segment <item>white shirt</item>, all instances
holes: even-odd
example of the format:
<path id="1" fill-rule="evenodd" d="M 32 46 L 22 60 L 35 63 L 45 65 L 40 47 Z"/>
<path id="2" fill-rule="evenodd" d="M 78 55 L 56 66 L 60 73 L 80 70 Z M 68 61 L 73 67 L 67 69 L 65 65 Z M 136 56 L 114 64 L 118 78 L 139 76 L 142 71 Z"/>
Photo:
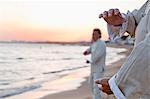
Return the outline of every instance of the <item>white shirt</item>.
<path id="1" fill-rule="evenodd" d="M 146 10 L 145 11 L 145 15 L 146 13 L 147 15 L 150 10 L 150 0 L 149 0 L 147 6 Z"/>

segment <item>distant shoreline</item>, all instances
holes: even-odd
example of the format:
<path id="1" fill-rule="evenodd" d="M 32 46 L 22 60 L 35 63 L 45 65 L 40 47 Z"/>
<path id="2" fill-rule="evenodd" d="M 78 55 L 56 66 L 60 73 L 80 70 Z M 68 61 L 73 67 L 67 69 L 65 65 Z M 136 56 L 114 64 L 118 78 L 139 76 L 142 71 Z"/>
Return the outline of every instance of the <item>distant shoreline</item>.
<path id="1" fill-rule="evenodd" d="M 84 46 L 88 46 L 92 43 L 91 42 L 85 41 L 69 42 L 65 42 L 53 41 L 45 41 L 41 42 L 43 41 L 38 42 L 32 41 L 0 41 L 0 43 L 13 44 L 11 43 L 18 44 L 52 44 L 67 45 L 77 45 Z M 129 44 L 119 44 L 108 41 L 103 41 L 105 42 L 107 47 L 113 47 L 117 48 L 115 47 L 119 48 L 123 48 L 126 47 L 124 48 L 133 47 L 133 45 Z"/>
<path id="2" fill-rule="evenodd" d="M 32 41 L 34 42 L 30 41 L 0 41 L 0 43 L 11 43 L 24 44 L 59 44 L 64 45 L 69 44 L 73 45 L 71 44 L 76 45 L 74 44 L 84 45 L 89 45 L 90 43 L 91 42 L 85 41 L 71 42 L 57 42 L 53 41 L 55 42 L 51 41 L 53 42 L 49 41 L 38 42 Z"/>

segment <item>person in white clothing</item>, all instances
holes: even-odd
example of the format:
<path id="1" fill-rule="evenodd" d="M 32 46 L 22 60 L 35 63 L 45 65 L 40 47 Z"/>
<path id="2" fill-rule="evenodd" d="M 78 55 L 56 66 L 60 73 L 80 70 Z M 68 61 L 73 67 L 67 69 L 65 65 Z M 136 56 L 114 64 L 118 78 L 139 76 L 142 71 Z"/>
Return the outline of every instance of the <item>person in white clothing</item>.
<path id="1" fill-rule="evenodd" d="M 111 30 L 113 28 L 109 27 L 110 26 L 117 27 L 119 26 L 120 28 L 118 32 L 120 37 L 126 32 L 131 33 L 129 34 L 135 35 L 135 44 L 134 48 L 129 56 L 123 65 L 120 69 L 114 76 L 109 79 L 105 79 L 97 80 L 96 83 L 101 85 L 103 86 L 99 89 L 108 94 L 114 94 L 117 99 L 150 99 L 150 52 L 150 0 L 146 0 L 148 1 L 138 10 L 135 10 L 131 13 L 127 13 L 125 16 L 127 17 L 122 16 L 122 15 L 118 9 L 110 9 L 109 11 L 105 11 L 104 13 L 99 16 L 105 19 L 104 20 L 107 22 L 109 28 L 111 33 L 109 34 L 113 35 L 113 33 Z"/>
<path id="2" fill-rule="evenodd" d="M 100 29 L 97 28 L 93 30 L 92 39 L 92 44 L 86 51 L 85 50 L 83 54 L 86 55 L 92 54 L 91 55 L 91 68 L 90 83 L 93 96 L 93 99 L 102 99 L 101 92 L 98 87 L 96 83 L 95 85 L 95 80 L 102 77 L 104 73 L 105 67 L 105 63 L 106 51 L 106 47 L 105 43 L 101 40 L 101 33 Z"/>

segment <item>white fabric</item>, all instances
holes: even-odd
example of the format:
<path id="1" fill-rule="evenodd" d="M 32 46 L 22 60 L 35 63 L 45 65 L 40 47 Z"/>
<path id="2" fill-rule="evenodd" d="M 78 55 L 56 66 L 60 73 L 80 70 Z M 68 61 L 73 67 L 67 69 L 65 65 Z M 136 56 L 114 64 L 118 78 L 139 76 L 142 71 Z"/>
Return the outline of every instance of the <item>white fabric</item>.
<path id="1" fill-rule="evenodd" d="M 97 42 L 93 42 L 93 44 L 91 46 L 91 53 L 95 51 L 96 50 Z"/>
<path id="2" fill-rule="evenodd" d="M 101 94 L 101 92 L 98 87 L 96 83 L 95 85 L 95 80 L 102 77 L 104 73 L 105 65 L 106 50 L 106 46 L 104 42 L 99 39 L 100 40 L 98 40 L 92 44 L 90 48 L 89 47 L 87 51 L 90 51 L 91 53 L 91 71 L 90 80 L 90 84 L 93 95 L 93 99 L 102 99 Z"/>
<path id="3" fill-rule="evenodd" d="M 150 0 L 148 0 L 147 6 L 145 12 L 145 14 L 149 14 L 148 13 L 150 9 Z"/>
<path id="4" fill-rule="evenodd" d="M 125 22 L 121 25 L 123 26 L 114 26 L 107 24 L 107 30 L 111 41 L 114 42 L 119 42 L 119 38 L 120 40 L 122 36 L 123 36 L 127 29 L 128 25 L 128 15 L 122 14 L 122 15 L 125 20 Z"/>
<path id="5" fill-rule="evenodd" d="M 99 39 L 100 40 L 98 40 L 94 43 L 91 45 L 91 70 L 92 74 L 94 72 L 103 72 L 105 68 L 105 64 L 106 50 L 106 46 L 104 42 Z"/>
<path id="6" fill-rule="evenodd" d="M 150 61 L 150 11 L 147 12 L 141 19 L 139 18 L 140 20 L 138 25 L 136 29 L 136 35 L 135 37 L 136 41 L 136 45 L 135 47 L 121 68 L 117 73 L 115 77 L 109 81 L 109 85 L 110 85 L 113 92 L 116 96 L 117 98 L 118 94 L 118 87 L 121 93 L 128 99 L 150 99 Z M 145 3 L 146 7 L 149 7 L 150 2 L 149 4 L 147 1 L 146 5 Z M 115 88 L 114 88 L 111 86 L 119 86 Z M 145 10 L 146 10 L 145 6 L 143 6 Z M 137 13 L 141 14 L 140 12 Z M 139 10 L 142 11 L 144 10 Z M 120 99 L 122 99 L 121 97 Z M 137 15 L 138 17 L 138 14 Z M 111 82 L 113 83 L 110 83 Z"/>
<path id="7" fill-rule="evenodd" d="M 135 46 L 142 41 L 143 41 L 146 36 L 147 32 L 148 34 L 148 29 L 146 28 L 148 24 L 149 21 L 148 20 L 149 16 L 148 18 L 146 14 L 141 20 L 141 21 L 138 25 L 135 32 L 136 32 L 135 38 L 136 38 L 135 42 Z"/>
<path id="8" fill-rule="evenodd" d="M 134 49 L 130 55 L 127 60 L 118 72 L 115 79 L 116 83 L 127 99 L 139 99 L 142 97 L 149 97 L 149 98 L 141 98 L 143 99 L 149 99 L 150 97 L 150 86 L 149 87 L 150 81 L 150 72 L 149 74 L 150 68 L 150 49 L 149 42 L 150 36 L 148 37 L 147 35 L 147 38 L 143 41 L 138 44 Z"/>
<path id="9" fill-rule="evenodd" d="M 136 35 L 135 39 L 136 38 L 137 39 L 135 43 L 135 45 L 139 43 L 139 42 L 143 40 L 146 35 L 146 34 L 143 33 L 142 35 L 137 33 L 137 30 L 135 28 L 137 27 L 135 26 L 137 22 L 138 25 L 142 19 L 143 21 L 143 17 L 149 13 L 150 9 L 150 0 L 148 0 L 141 8 L 139 11 L 135 10 L 131 13 L 128 11 L 126 15 L 124 14 L 122 14 L 122 15 L 126 21 L 118 28 L 118 26 L 115 26 L 107 25 L 107 30 L 111 41 L 114 42 L 119 42 L 122 40 L 118 40 L 124 35 L 125 32 L 129 32 L 131 35 L 132 36 Z M 117 28 L 115 32 L 112 30 L 115 28 Z M 144 25 L 143 27 L 145 27 Z"/>
<path id="10" fill-rule="evenodd" d="M 98 73 L 93 73 L 91 74 L 89 79 L 90 81 L 90 85 L 92 93 L 92 95 L 93 99 L 103 99 L 101 95 L 102 92 L 99 90 L 98 86 L 95 82 L 95 80 L 96 80 L 103 77 L 104 73 L 105 72 L 96 72 Z"/>
<path id="11" fill-rule="evenodd" d="M 109 84 L 112 91 L 117 99 L 126 99 L 126 98 L 118 87 L 115 81 L 115 75 L 109 80 Z"/>

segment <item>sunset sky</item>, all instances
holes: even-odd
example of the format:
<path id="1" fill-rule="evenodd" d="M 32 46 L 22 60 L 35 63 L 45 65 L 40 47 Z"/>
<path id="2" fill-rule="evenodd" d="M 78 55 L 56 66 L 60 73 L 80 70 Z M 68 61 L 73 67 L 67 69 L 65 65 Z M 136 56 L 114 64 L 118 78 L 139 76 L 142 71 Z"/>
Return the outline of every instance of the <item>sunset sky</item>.
<path id="1" fill-rule="evenodd" d="M 107 38 L 106 24 L 103 20 L 98 18 L 98 15 L 104 11 L 109 9 L 112 8 L 119 8 L 121 12 L 127 13 L 127 9 L 131 11 L 136 8 L 137 9 L 141 7 L 143 3 L 147 0 L 0 0 L 0 41 L 9 41 L 13 40 L 30 41 L 68 41 L 66 42 L 73 41 L 82 41 L 86 40 L 87 41 L 91 39 L 91 37 L 92 29 L 97 27 L 101 29 L 103 33 L 103 39 Z"/>

